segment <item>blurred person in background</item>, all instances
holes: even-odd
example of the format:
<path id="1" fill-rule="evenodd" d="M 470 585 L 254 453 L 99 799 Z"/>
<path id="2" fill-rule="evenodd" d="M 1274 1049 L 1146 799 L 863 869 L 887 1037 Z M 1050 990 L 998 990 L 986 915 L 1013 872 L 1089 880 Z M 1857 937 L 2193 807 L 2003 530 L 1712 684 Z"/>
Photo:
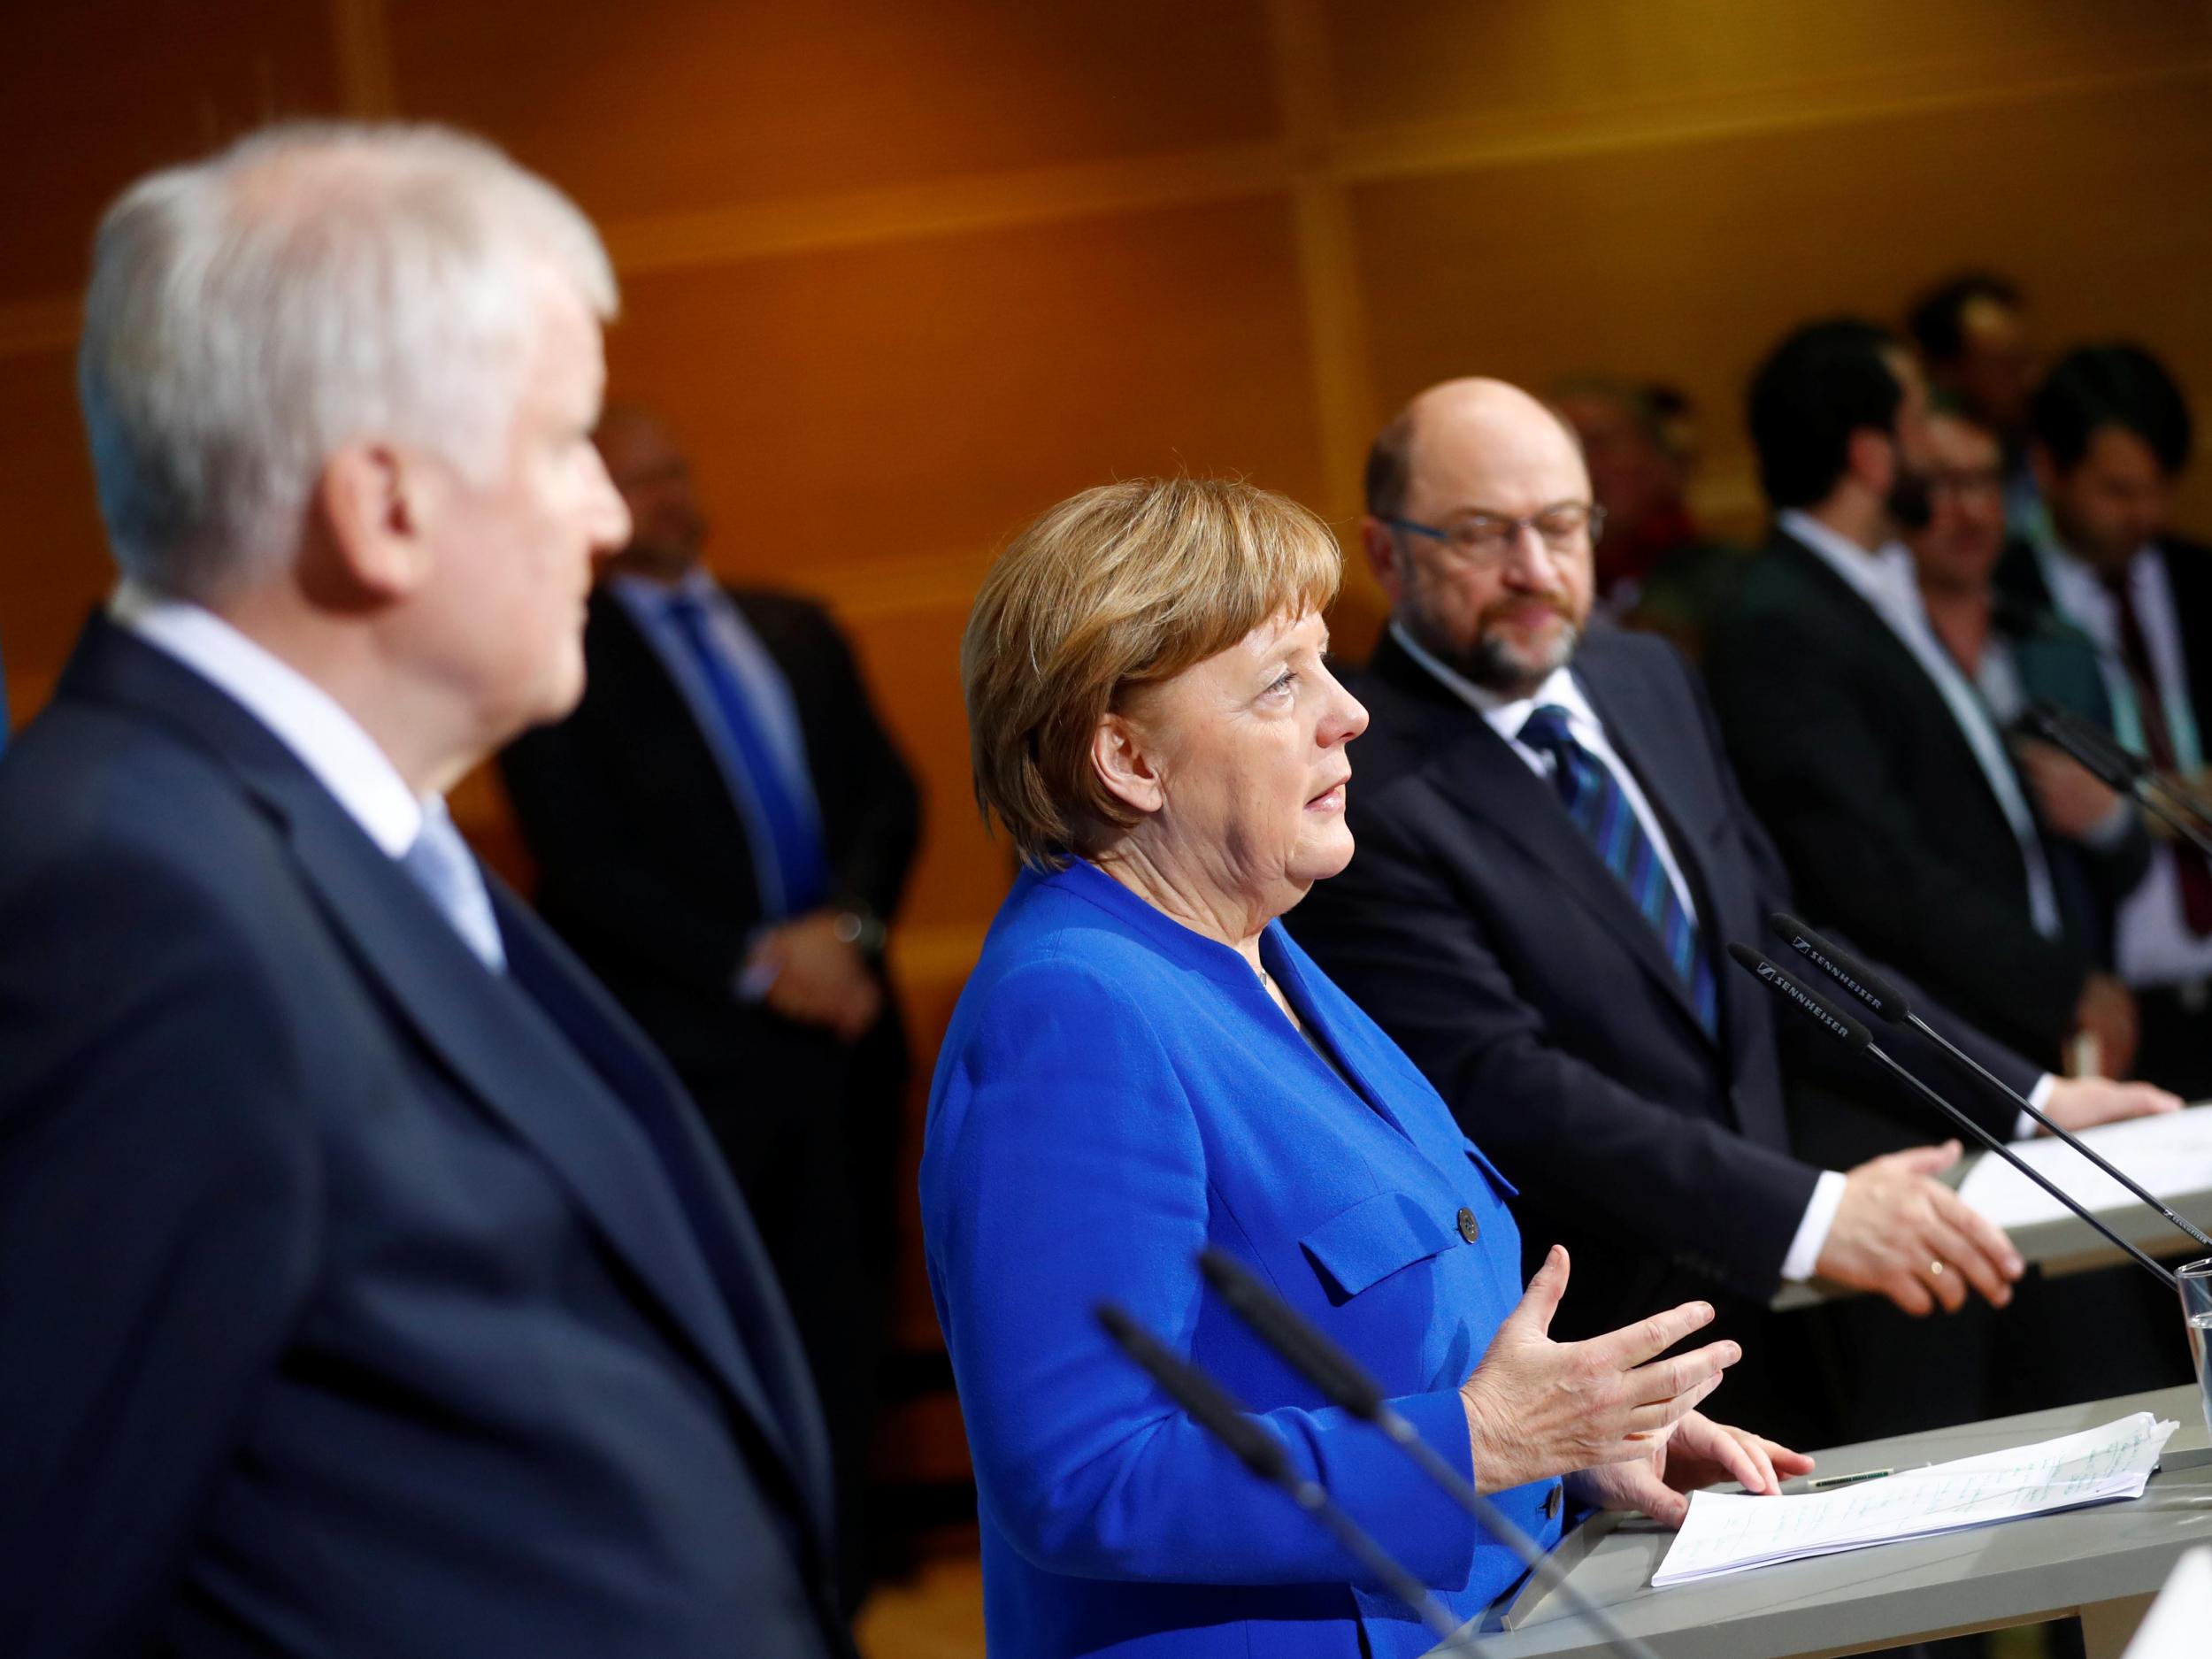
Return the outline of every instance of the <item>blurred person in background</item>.
<path id="1" fill-rule="evenodd" d="M 2108 723 L 2109 707 L 2093 644 L 2078 628 L 1998 588 L 1993 578 L 2005 548 L 2004 462 L 1997 436 L 1959 410 L 1939 407 L 1927 419 L 1929 520 L 1906 534 L 1931 626 L 1949 654 L 1973 680 L 1998 720 L 2009 727 L 2032 700 L 2053 701 L 2101 724 Z M 2171 1338 L 2170 1298 L 2129 1265 L 2049 1278 L 2036 1271 L 2023 1278 L 2015 1308 L 2002 1318 L 1968 1323 L 1932 1370 L 1924 1344 L 1893 1358 L 1892 1383 L 1956 1399 L 1974 1415 L 2005 1415 L 2067 1400 L 2104 1396 L 2186 1379 Z M 2091 918 L 2099 967 L 2112 968 L 2115 911 L 2148 868 L 2151 844 L 2136 810 L 2057 747 L 2014 731 L 2012 751 L 2049 827 L 2053 873 L 2070 916 Z"/>
<path id="2" fill-rule="evenodd" d="M 2011 729 L 2033 702 L 2051 701 L 2108 726 L 2109 706 L 2093 645 L 2078 628 L 1997 588 L 1993 577 L 2005 546 L 2003 457 L 1996 436 L 1960 411 L 1939 408 L 1928 419 L 1930 516 L 1926 524 L 1906 533 L 1929 623 L 1949 654 L 1972 680 L 2001 726 Z M 2054 744 L 2014 730 L 2009 745 L 2053 837 L 2053 875 L 2062 887 L 2062 907 L 2077 918 L 2091 916 L 2098 965 L 2113 967 L 2113 921 L 2117 906 L 2147 871 L 2151 844 L 2135 808 Z"/>
<path id="3" fill-rule="evenodd" d="M 1840 1092 L 1889 1089 L 1824 1033 L 1775 1009 L 1770 995 L 1720 955 L 1728 941 L 1759 940 L 1770 910 L 1795 908 L 1778 857 L 1740 797 L 1692 669 L 1663 641 L 1587 626 L 1593 602 L 1589 484 L 1572 437 L 1550 409 L 1506 383 L 1471 378 L 1429 388 L 1379 436 L 1371 452 L 1363 542 L 1394 615 L 1372 663 L 1351 685 L 1374 715 L 1348 814 L 1359 854 L 1293 913 L 1290 931 L 1405 1049 L 1520 1194 L 1519 1213 L 1532 1239 L 1564 1240 L 1584 1268 L 1559 1327 L 1579 1334 L 1690 1294 L 1711 1298 L 1747 1354 L 1730 1382 L 1747 1415 L 1790 1432 L 1826 1432 L 1824 1367 L 1801 1317 L 1767 1311 L 1783 1282 L 1819 1277 L 1885 1295 L 1909 1313 L 1959 1310 L 1973 1293 L 2003 1303 L 2020 1265 L 2005 1238 L 1932 1177 L 1958 1156 L 1954 1145 L 1824 1168 L 1791 1148 L 1785 1083 L 1826 1078 Z M 1988 1065 L 2075 1124 L 2158 1103 L 2101 1084 L 2042 1083 L 2033 1065 L 1945 1019 Z M 1989 1110 L 1988 1126 L 2009 1133 L 2015 1113 Z"/>
<path id="4" fill-rule="evenodd" d="M 1776 522 L 1766 550 L 1708 652 L 1707 672 L 1722 730 L 1753 810 L 1774 837 L 1806 902 L 1975 1024 L 2047 1068 L 2057 1068 L 2076 1033 L 2093 1033 L 2111 1075 L 2131 1076 L 2136 1031 L 2134 1001 L 2117 979 L 2097 969 L 2094 918 L 2068 915 L 2046 826 L 1990 706 L 1931 626 L 1909 554 L 1896 538 L 1929 522 L 1930 452 L 1925 383 L 1903 346 L 1875 324 L 1844 318 L 1801 326 L 1772 349 L 1752 382 L 1748 424 Z"/>
<path id="5" fill-rule="evenodd" d="M 1697 458 L 1694 411 L 1684 394 L 1668 386 L 1578 376 L 1555 388 L 1551 398 L 1581 442 L 1594 500 L 1603 513 L 1603 533 L 1595 541 L 1595 614 L 1670 638 L 1694 660 L 1701 655 L 1706 631 L 1728 605 L 1747 564 L 1744 551 L 1705 534 L 1687 507 L 1687 485 Z"/>
<path id="6" fill-rule="evenodd" d="M 1105 1340 L 1092 1310 L 1113 1302 L 1241 1398 L 1304 1477 L 1319 1480 L 1463 1621 L 1510 1588 L 1523 1570 L 1386 1440 L 1325 1399 L 1229 1312 L 1192 1264 L 1202 1246 L 1233 1252 L 1377 1376 L 1424 1440 L 1546 1548 L 1563 1534 L 1567 1505 L 1636 1508 L 1678 1525 L 1687 1487 L 1732 1474 L 1759 1493 L 1810 1462 L 1693 1410 L 1740 1351 L 1726 1340 L 1649 1363 L 1712 1317 L 1693 1302 L 1578 1345 L 1548 1337 L 1571 1263 L 1554 1248 L 1523 1294 L 1511 1189 L 1402 1053 L 1287 937 L 1278 918 L 1353 856 L 1344 815 L 1364 711 L 1331 674 L 1323 611 L 1337 593 L 1342 557 L 1325 524 L 1289 501 L 1237 482 L 1135 480 L 1089 490 L 1046 512 L 999 556 L 975 602 L 961 649 L 978 798 L 1025 860 L 951 1019 L 933 1084 L 920 1185 L 931 1281 L 975 1459 L 989 1650 L 1041 1659 L 1093 1654 L 1395 1659 L 1431 1649 L 1430 1631 L 1352 1565 L 1333 1537 L 1257 1481 Z"/>
<path id="7" fill-rule="evenodd" d="M 886 930 L 904 890 L 920 830 L 918 787 L 872 704 L 850 648 L 822 605 L 789 592 L 720 584 L 701 558 L 708 531 L 686 457 L 655 415 L 618 403 L 602 419 L 594 439 L 630 512 L 633 530 L 591 600 L 584 637 L 587 689 L 568 719 L 525 735 L 502 755 L 502 771 L 525 839 L 538 865 L 537 908 L 640 1022 L 682 1077 L 744 1192 L 797 1321 L 830 1425 L 843 1523 L 841 1576 L 849 1605 L 856 1606 L 872 1571 L 867 1473 L 890 1302 L 907 1042 L 882 960 Z"/>
<path id="8" fill-rule="evenodd" d="M 2174 534 L 2170 523 L 2173 487 L 2189 465 L 2193 434 L 2188 401 L 2169 370 L 2140 347 L 2116 343 L 2074 350 L 2055 365 L 2033 400 L 2032 457 L 2047 511 L 2037 532 L 2008 549 L 1998 580 L 2025 605 L 2070 622 L 2093 641 L 2101 670 L 2109 728 L 2120 743 L 2164 772 L 2205 788 L 2207 733 L 2212 733 L 2212 549 Z M 2161 833 L 2147 876 L 2120 908 L 2116 960 L 2141 1010 L 2141 1073 L 2198 1100 L 2212 1094 L 2212 867 L 2198 849 Z"/>
<path id="9" fill-rule="evenodd" d="M 0 1648 L 16 1659 L 106 1655 L 760 1655 L 814 1659 L 850 1653 L 832 1588 L 829 1461 L 803 1356 L 743 1205 L 678 1081 L 558 941 L 475 864 L 447 815 L 442 792 L 524 726 L 565 714 L 583 688 L 582 610 L 595 561 L 628 538 L 629 518 L 591 444 L 616 283 L 597 234 L 568 200 L 481 142 L 430 127 L 281 127 L 139 181 L 108 211 L 96 241 L 78 369 L 101 506 L 123 581 L 84 633 L 52 701 L 0 764 Z"/>
<path id="10" fill-rule="evenodd" d="M 1905 325 L 1935 394 L 1995 436 L 2001 446 L 2006 518 L 2014 534 L 2025 534 L 2040 518 L 2040 497 L 2029 458 L 2029 409 L 2038 364 L 2022 292 L 2013 281 L 1992 272 L 1967 272 L 1948 278 L 1924 293 L 1911 307 Z"/>

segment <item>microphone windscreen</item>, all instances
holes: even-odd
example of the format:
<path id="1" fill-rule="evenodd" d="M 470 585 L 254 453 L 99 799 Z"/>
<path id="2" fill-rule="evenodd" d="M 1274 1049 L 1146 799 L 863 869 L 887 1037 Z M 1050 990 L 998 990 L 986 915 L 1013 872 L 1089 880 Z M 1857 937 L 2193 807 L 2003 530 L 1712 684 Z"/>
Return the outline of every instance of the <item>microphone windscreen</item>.
<path id="1" fill-rule="evenodd" d="M 1094 1310 L 1098 1322 L 1126 1355 L 1150 1376 L 1200 1426 L 1221 1442 L 1255 1474 L 1285 1489 L 1295 1490 L 1300 1481 L 1280 1441 L 1250 1417 L 1212 1379 L 1171 1351 L 1118 1304 L 1100 1302 Z"/>
<path id="2" fill-rule="evenodd" d="M 1904 1024 L 1909 1012 L 1904 996 L 1881 975 L 1791 915 L 1777 911 L 1769 918 L 1770 931 L 1804 960 L 1823 972 L 1831 979 L 1884 1020 L 1893 1024 Z"/>
<path id="3" fill-rule="evenodd" d="M 1733 959 L 1772 991 L 1853 1048 L 1863 1050 L 1872 1045 L 1871 1033 L 1864 1025 L 1850 1014 L 1807 989 L 1798 978 L 1739 941 L 1731 941 L 1726 949 Z"/>

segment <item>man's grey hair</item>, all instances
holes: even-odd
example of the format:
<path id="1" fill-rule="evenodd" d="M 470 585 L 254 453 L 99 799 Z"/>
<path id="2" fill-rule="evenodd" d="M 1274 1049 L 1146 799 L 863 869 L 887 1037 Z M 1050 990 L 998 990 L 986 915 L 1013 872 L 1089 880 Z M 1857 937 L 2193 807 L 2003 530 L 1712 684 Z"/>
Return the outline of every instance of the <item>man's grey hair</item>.
<path id="1" fill-rule="evenodd" d="M 280 126 L 244 138 L 209 158 L 155 173 L 131 186 L 106 213 L 96 237 L 78 380 L 104 518 L 124 573 L 173 595 L 211 603 L 282 568 L 297 549 L 310 498 L 329 454 L 349 442 L 368 440 L 431 451 L 480 483 L 494 474 L 520 396 L 544 296 L 567 288 L 603 320 L 618 303 L 611 263 L 592 224 L 565 195 L 480 140 L 433 126 L 323 123 Z"/>

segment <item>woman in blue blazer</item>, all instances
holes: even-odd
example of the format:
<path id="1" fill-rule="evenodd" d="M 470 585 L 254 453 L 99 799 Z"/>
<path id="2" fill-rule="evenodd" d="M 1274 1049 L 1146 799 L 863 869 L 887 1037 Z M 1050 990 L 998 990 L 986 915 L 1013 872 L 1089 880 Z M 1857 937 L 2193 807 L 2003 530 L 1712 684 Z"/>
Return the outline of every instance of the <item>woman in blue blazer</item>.
<path id="1" fill-rule="evenodd" d="M 1518 1578 L 1519 1568 L 1379 1435 L 1325 1403 L 1215 1301 L 1192 1267 L 1202 1246 L 1232 1251 L 1381 1378 L 1423 1437 L 1548 1546 L 1568 1503 L 1632 1505 L 1678 1520 L 1687 1486 L 1728 1475 L 1763 1491 L 1805 1461 L 1694 1411 L 1738 1353 L 1729 1342 L 1654 1362 L 1712 1313 L 1696 1302 L 1586 1344 L 1552 1344 L 1544 1331 L 1568 1275 L 1558 1251 L 1523 1296 L 1509 1188 L 1397 1048 L 1316 969 L 1274 918 L 1351 855 L 1342 812 L 1347 745 L 1366 717 L 1326 671 L 1322 611 L 1335 592 L 1340 558 L 1327 529 L 1299 507 L 1248 486 L 1180 480 L 1091 490 L 1048 512 L 1002 555 L 979 598 L 962 650 L 979 801 L 1011 833 L 1027 865 L 998 917 L 950 1025 L 933 1084 L 921 1181 L 931 1285 L 956 1372 L 978 1476 L 989 1647 L 995 1659 L 1107 1654 L 1136 1656 L 1417 1655 L 1434 1639 L 1280 1495 L 1252 1480 L 1095 1331 L 1093 1307 L 1110 1299 L 1234 1391 L 1317 1479 L 1462 1618 L 1472 1617 Z"/>

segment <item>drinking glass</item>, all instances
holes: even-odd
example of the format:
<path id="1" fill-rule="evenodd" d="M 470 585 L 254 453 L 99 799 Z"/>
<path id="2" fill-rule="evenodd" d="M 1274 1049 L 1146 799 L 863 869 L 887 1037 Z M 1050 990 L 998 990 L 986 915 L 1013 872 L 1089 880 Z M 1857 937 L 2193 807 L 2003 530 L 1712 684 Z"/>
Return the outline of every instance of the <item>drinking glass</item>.
<path id="1" fill-rule="evenodd" d="M 2212 1257 L 2185 1263 L 2176 1271 L 2177 1283 L 2183 1307 L 2200 1393 L 2200 1403 L 2205 1412 L 2208 1430 L 2212 1430 L 2212 1357 L 2208 1356 L 2208 1347 L 2212 1345 Z"/>

